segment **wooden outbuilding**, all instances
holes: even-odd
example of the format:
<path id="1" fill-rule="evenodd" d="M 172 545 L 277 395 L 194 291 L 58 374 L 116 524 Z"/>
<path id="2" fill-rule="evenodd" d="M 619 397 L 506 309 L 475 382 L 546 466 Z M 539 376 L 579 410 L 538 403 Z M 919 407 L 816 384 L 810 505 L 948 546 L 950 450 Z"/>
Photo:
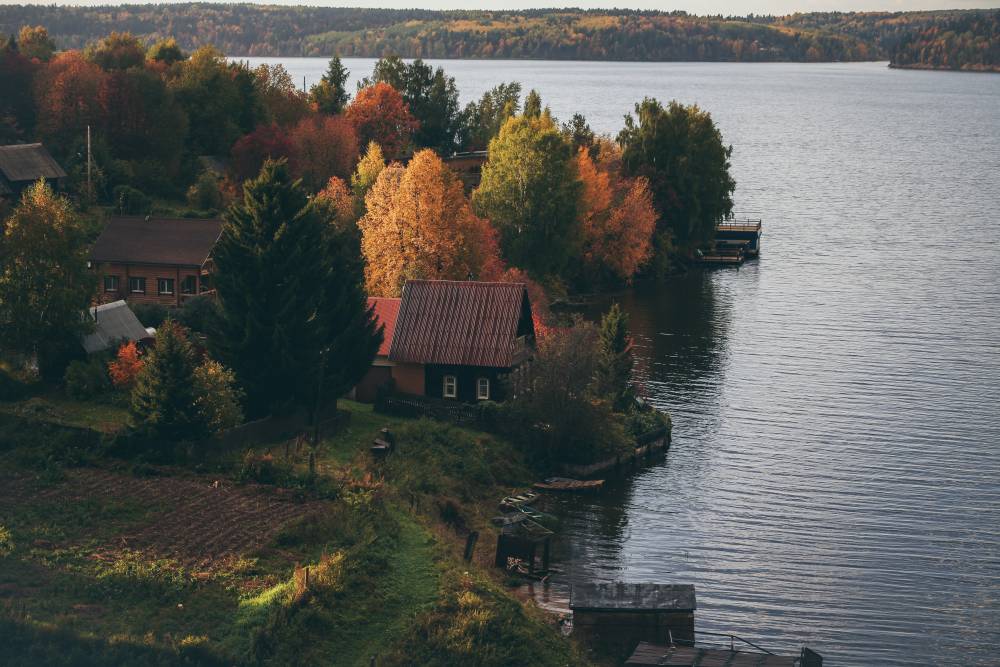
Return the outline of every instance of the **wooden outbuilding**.
<path id="1" fill-rule="evenodd" d="M 221 233 L 223 222 L 219 220 L 130 216 L 111 218 L 91 250 L 90 267 L 99 275 L 98 302 L 109 302 L 124 299 L 132 303 L 157 303 L 167 306 L 179 306 L 187 299 L 211 291 L 212 251 Z"/>
<path id="2" fill-rule="evenodd" d="M 572 585 L 570 607 L 573 612 L 574 633 L 578 633 L 586 641 L 616 655 L 626 656 L 642 641 L 668 645 L 676 641 L 694 641 L 694 613 L 696 608 L 695 589 L 691 584 L 670 585 L 646 583 L 586 583 Z"/>
<path id="3" fill-rule="evenodd" d="M 67 174 L 41 143 L 0 145 L 0 197 L 8 197 L 16 201 L 25 189 L 40 179 L 44 179 L 56 190 L 62 189 Z"/>

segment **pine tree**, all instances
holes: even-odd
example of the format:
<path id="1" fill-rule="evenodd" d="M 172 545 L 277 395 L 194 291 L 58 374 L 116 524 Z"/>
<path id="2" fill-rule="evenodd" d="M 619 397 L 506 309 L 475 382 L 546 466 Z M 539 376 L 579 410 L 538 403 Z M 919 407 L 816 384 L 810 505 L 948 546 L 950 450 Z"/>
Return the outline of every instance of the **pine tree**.
<path id="1" fill-rule="evenodd" d="M 598 335 L 598 361 L 596 374 L 598 393 L 609 401 L 616 411 L 623 411 L 627 409 L 633 398 L 631 379 L 634 362 L 630 335 L 628 329 L 628 316 L 615 302 L 601 320 Z"/>
<path id="2" fill-rule="evenodd" d="M 158 328 L 154 347 L 145 355 L 142 368 L 137 376 L 131 396 L 131 412 L 134 425 L 145 434 L 158 439 L 176 441 L 200 438 L 206 435 L 205 425 L 200 417 L 196 402 L 195 369 L 195 354 L 183 328 L 171 320 L 167 320 Z"/>
<path id="3" fill-rule="evenodd" d="M 328 69 L 319 82 L 310 89 L 310 100 L 315 103 L 320 112 L 331 114 L 341 114 L 350 99 L 350 95 L 346 89 L 346 83 L 350 73 L 343 65 L 338 55 L 330 61 Z"/>
<path id="4" fill-rule="evenodd" d="M 225 226 L 214 253 L 220 314 L 209 341 L 214 352 L 235 373 L 246 394 L 248 416 L 291 413 L 297 406 L 313 406 L 320 386 L 326 396 L 336 396 L 359 379 L 373 358 L 379 342 L 360 287 L 363 277 L 359 254 L 349 232 L 333 224 L 333 213 L 324 199 L 308 200 L 298 182 L 291 179 L 285 161 L 268 161 L 257 178 L 245 184 L 243 201 L 228 210 Z"/>

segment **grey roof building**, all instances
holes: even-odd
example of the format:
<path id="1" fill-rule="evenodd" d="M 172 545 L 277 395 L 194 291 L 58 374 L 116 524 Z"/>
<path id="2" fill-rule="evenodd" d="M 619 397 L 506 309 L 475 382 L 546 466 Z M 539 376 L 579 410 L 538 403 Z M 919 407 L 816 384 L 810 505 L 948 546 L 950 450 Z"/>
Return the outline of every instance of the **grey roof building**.
<path id="1" fill-rule="evenodd" d="M 57 187 L 61 186 L 61 181 L 66 178 L 67 174 L 48 152 L 41 143 L 0 146 L 0 196 L 20 195 L 23 190 L 42 177 Z"/>
<path id="2" fill-rule="evenodd" d="M 137 341 L 151 337 L 124 300 L 120 300 L 88 309 L 87 315 L 95 321 L 94 331 L 81 339 L 81 343 L 87 354 L 103 351 L 124 340 Z"/>

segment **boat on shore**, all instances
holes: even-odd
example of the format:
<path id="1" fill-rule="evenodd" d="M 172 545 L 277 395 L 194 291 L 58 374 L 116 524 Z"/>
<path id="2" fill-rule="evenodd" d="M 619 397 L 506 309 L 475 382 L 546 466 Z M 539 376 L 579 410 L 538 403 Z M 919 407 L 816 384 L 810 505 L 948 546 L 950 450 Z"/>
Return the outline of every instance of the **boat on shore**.
<path id="1" fill-rule="evenodd" d="M 551 477 L 542 482 L 534 483 L 533 488 L 540 491 L 549 492 L 595 492 L 600 490 L 604 484 L 604 480 L 579 480 L 561 477 Z"/>

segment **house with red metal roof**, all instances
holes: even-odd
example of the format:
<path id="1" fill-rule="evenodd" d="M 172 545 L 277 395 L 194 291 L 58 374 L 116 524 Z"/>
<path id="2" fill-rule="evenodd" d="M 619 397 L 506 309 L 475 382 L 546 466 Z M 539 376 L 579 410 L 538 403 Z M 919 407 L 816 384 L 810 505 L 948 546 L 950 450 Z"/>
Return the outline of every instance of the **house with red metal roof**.
<path id="1" fill-rule="evenodd" d="M 532 357 L 535 347 L 535 335 L 530 302 L 525 284 L 463 281 L 412 280 L 405 283 L 401 299 L 369 299 L 380 322 L 385 326 L 383 342 L 369 375 L 359 385 L 356 394 L 359 400 L 373 400 L 378 387 L 389 385 L 397 393 L 467 402 L 504 399 L 501 380 Z"/>
<path id="2" fill-rule="evenodd" d="M 154 218 L 144 217 L 112 217 L 90 251 L 90 266 L 99 276 L 98 301 L 102 303 L 124 299 L 133 303 L 159 303 L 166 306 L 179 306 L 186 299 L 210 291 L 211 253 L 221 233 L 223 222 L 219 220 L 176 218 Z"/>

